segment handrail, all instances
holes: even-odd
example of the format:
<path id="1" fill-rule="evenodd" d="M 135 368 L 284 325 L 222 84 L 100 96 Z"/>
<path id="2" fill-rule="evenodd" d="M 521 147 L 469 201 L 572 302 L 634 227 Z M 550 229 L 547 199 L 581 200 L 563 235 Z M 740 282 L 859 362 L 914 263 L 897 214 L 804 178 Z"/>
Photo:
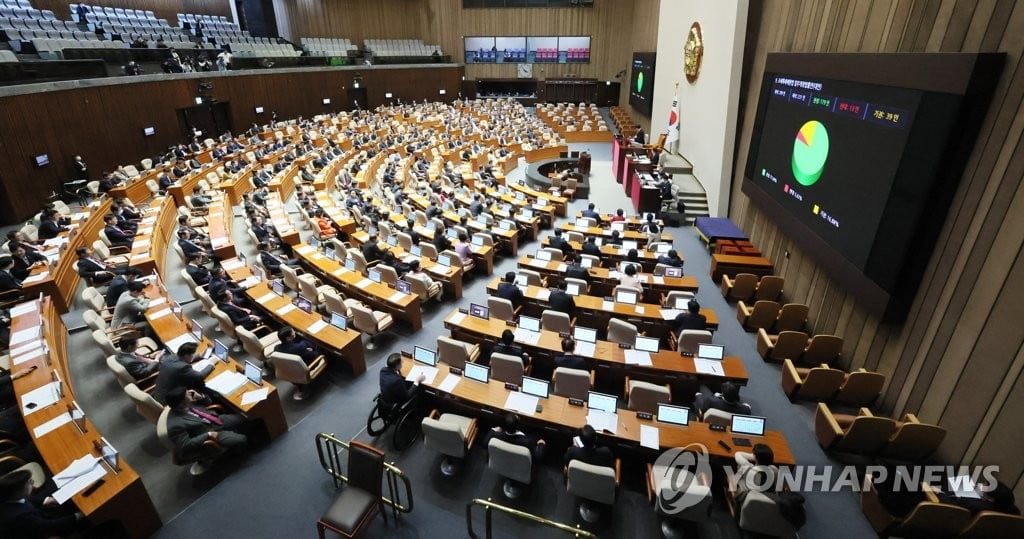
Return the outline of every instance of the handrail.
<path id="1" fill-rule="evenodd" d="M 492 511 L 496 510 L 519 520 L 524 520 L 540 524 L 556 530 L 571 534 L 575 537 L 587 539 L 597 539 L 597 535 L 582 529 L 578 525 L 574 527 L 529 513 L 495 503 L 487 499 L 474 499 L 466 504 L 466 519 L 468 536 L 473 539 L 481 537 L 475 533 L 472 523 L 472 510 L 474 506 L 484 507 L 486 524 L 484 532 L 487 539 L 492 539 Z"/>
<path id="2" fill-rule="evenodd" d="M 332 433 L 317 433 L 316 438 L 317 453 L 322 467 L 333 478 L 336 489 L 343 483 L 348 483 L 348 478 L 341 471 L 344 460 L 340 456 L 349 449 L 349 443 L 339 439 Z M 384 464 L 389 496 L 382 496 L 382 501 L 392 507 L 397 519 L 397 513 L 410 513 L 413 509 L 413 497 L 411 483 L 407 475 L 403 471 L 393 464 L 385 462 Z M 403 504 L 401 493 L 398 487 L 399 481 L 403 484 L 405 492 L 405 504 Z"/>

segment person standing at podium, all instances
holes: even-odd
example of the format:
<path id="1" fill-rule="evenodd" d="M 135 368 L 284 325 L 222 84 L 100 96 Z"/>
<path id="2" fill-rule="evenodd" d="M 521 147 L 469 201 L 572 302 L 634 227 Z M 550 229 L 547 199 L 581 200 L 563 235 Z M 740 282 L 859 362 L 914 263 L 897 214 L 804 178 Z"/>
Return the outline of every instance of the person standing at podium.
<path id="1" fill-rule="evenodd" d="M 646 140 L 646 135 L 642 127 L 639 127 L 633 138 L 629 141 L 634 145 L 641 146 L 645 144 Z"/>

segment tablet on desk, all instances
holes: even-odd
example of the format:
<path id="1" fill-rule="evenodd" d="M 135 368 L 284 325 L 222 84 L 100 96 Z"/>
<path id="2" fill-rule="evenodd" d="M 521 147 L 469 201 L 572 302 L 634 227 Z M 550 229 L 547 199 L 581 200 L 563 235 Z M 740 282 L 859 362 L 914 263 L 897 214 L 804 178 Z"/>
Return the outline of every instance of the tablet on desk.
<path id="1" fill-rule="evenodd" d="M 251 361 L 246 360 L 244 366 L 244 373 L 248 381 L 258 386 L 262 386 L 262 370 L 259 365 Z"/>
<path id="2" fill-rule="evenodd" d="M 609 413 L 616 413 L 617 399 L 614 395 L 611 395 L 590 391 L 588 393 L 587 408 L 593 409 Z"/>
<path id="3" fill-rule="evenodd" d="M 764 436 L 766 417 L 740 415 L 736 414 L 732 416 L 730 431 L 734 433 L 755 436 Z"/>
<path id="4" fill-rule="evenodd" d="M 540 320 L 541 319 L 527 316 L 520 316 L 518 322 L 518 327 L 528 331 L 539 332 L 541 328 Z"/>
<path id="5" fill-rule="evenodd" d="M 472 380 L 483 383 L 488 383 L 489 379 L 489 368 L 472 362 L 467 362 L 464 367 L 464 376 Z"/>
<path id="6" fill-rule="evenodd" d="M 661 403 L 658 403 L 656 418 L 660 422 L 683 426 L 687 426 L 689 421 L 689 408 Z"/>
<path id="7" fill-rule="evenodd" d="M 344 316 L 340 314 L 332 312 L 330 320 L 330 324 L 340 330 L 347 330 L 348 319 Z"/>
<path id="8" fill-rule="evenodd" d="M 427 349 L 419 346 L 414 346 L 414 351 L 413 356 L 414 360 L 429 366 L 436 366 L 436 351 Z"/>
<path id="9" fill-rule="evenodd" d="M 522 392 L 531 395 L 541 398 L 548 398 L 549 394 L 549 382 L 545 380 L 541 379 L 524 376 L 522 386 Z"/>

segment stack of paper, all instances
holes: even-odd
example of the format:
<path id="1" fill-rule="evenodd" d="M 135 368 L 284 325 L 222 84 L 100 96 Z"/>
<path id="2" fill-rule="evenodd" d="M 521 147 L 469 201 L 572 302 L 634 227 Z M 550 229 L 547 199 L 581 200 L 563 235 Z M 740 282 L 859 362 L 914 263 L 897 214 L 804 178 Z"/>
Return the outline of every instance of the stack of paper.
<path id="1" fill-rule="evenodd" d="M 295 305 L 288 303 L 274 311 L 277 315 L 282 316 L 296 309 Z"/>
<path id="2" fill-rule="evenodd" d="M 238 283 L 239 287 L 244 289 L 248 289 L 260 283 L 260 279 L 255 276 L 251 276 L 243 280 Z"/>
<path id="3" fill-rule="evenodd" d="M 409 381 L 415 381 L 421 374 L 425 376 L 424 383 L 427 384 L 431 384 L 436 377 L 438 370 L 438 368 L 424 365 L 414 365 L 405 379 Z"/>
<path id="4" fill-rule="evenodd" d="M 539 341 L 541 334 L 540 332 L 535 332 L 527 330 L 521 328 L 517 328 L 514 333 L 514 336 L 516 341 L 531 345 L 536 345 Z"/>
<path id="5" fill-rule="evenodd" d="M 640 446 L 656 450 L 660 449 L 659 431 L 658 427 L 647 425 L 640 425 Z"/>
<path id="6" fill-rule="evenodd" d="M 599 432 L 603 431 L 607 431 L 612 434 L 617 434 L 618 420 L 617 413 L 611 413 L 593 409 L 589 409 L 586 422 Z"/>
<path id="7" fill-rule="evenodd" d="M 206 387 L 224 396 L 230 395 L 240 388 L 247 380 L 244 374 L 238 373 L 234 371 L 224 371 L 206 382 Z"/>
<path id="8" fill-rule="evenodd" d="M 197 372 L 200 372 L 208 367 L 213 363 L 208 359 L 202 359 L 191 364 L 192 368 Z"/>
<path id="9" fill-rule="evenodd" d="M 230 271 L 244 266 L 244 263 L 239 259 L 236 258 L 231 260 L 223 262 L 220 266 L 226 271 Z"/>
<path id="10" fill-rule="evenodd" d="M 61 382 L 58 381 L 49 383 L 23 394 L 21 398 L 23 415 L 24 417 L 58 402 L 60 398 L 60 390 Z"/>
<path id="11" fill-rule="evenodd" d="M 270 301 L 274 298 L 278 297 L 275 293 L 269 292 L 256 299 L 257 303 L 263 304 Z"/>
<path id="12" fill-rule="evenodd" d="M 721 362 L 717 360 L 711 360 L 700 358 L 694 358 L 695 367 L 698 373 L 715 375 L 718 376 L 724 376 L 724 371 L 721 365 Z"/>
<path id="13" fill-rule="evenodd" d="M 542 289 L 537 292 L 537 299 L 541 301 L 546 301 L 549 299 L 550 295 L 550 290 L 546 289 Z"/>
<path id="14" fill-rule="evenodd" d="M 314 334 L 329 326 L 330 325 L 322 320 L 318 320 L 312 324 L 307 328 L 307 331 Z"/>
<path id="15" fill-rule="evenodd" d="M 461 380 L 460 376 L 453 374 L 448 374 L 438 387 L 439 390 L 446 393 L 451 393 Z"/>
<path id="16" fill-rule="evenodd" d="M 624 357 L 625 363 L 629 365 L 650 366 L 652 365 L 651 357 L 649 352 L 634 350 L 636 349 L 629 349 L 624 351 Z"/>
<path id="17" fill-rule="evenodd" d="M 246 406 L 265 400 L 269 394 L 269 387 L 264 387 L 260 389 L 249 391 L 243 394 L 241 401 L 241 406 Z"/>
<path id="18" fill-rule="evenodd" d="M 534 415 L 539 401 L 538 397 L 515 391 L 511 391 L 508 396 L 504 408 L 510 410 L 526 415 Z"/>
<path id="19" fill-rule="evenodd" d="M 40 281 L 44 279 L 49 276 L 49 271 L 42 271 L 42 272 L 31 275 L 22 281 L 24 285 L 25 284 L 29 284 Z"/>
<path id="20" fill-rule="evenodd" d="M 185 333 L 176 337 L 165 343 L 166 347 L 173 351 L 177 351 L 180 346 L 188 342 L 197 342 L 195 338 L 189 333 Z"/>
<path id="21" fill-rule="evenodd" d="M 659 312 L 663 320 L 674 320 L 679 314 L 683 312 L 682 310 L 674 309 L 660 309 Z"/>
<path id="22" fill-rule="evenodd" d="M 450 317 L 448 321 L 453 324 L 457 325 L 461 323 L 465 319 L 466 315 L 460 312 L 454 312 Z"/>
<path id="23" fill-rule="evenodd" d="M 87 454 L 71 463 L 67 468 L 55 474 L 52 479 L 59 489 L 51 495 L 58 503 L 62 504 L 107 474 L 107 468 L 100 464 L 100 458 Z"/>

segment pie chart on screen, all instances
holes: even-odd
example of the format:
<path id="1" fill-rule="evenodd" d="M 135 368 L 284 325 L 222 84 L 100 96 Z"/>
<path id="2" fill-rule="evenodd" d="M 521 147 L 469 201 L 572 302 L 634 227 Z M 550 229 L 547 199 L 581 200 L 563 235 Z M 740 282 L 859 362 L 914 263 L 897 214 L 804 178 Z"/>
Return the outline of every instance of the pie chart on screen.
<path id="1" fill-rule="evenodd" d="M 792 161 L 792 171 L 797 182 L 804 186 L 810 186 L 816 183 L 820 178 L 826 165 L 829 151 L 829 138 L 828 133 L 824 125 L 817 121 L 813 120 L 805 123 L 799 130 L 794 141 Z"/>

